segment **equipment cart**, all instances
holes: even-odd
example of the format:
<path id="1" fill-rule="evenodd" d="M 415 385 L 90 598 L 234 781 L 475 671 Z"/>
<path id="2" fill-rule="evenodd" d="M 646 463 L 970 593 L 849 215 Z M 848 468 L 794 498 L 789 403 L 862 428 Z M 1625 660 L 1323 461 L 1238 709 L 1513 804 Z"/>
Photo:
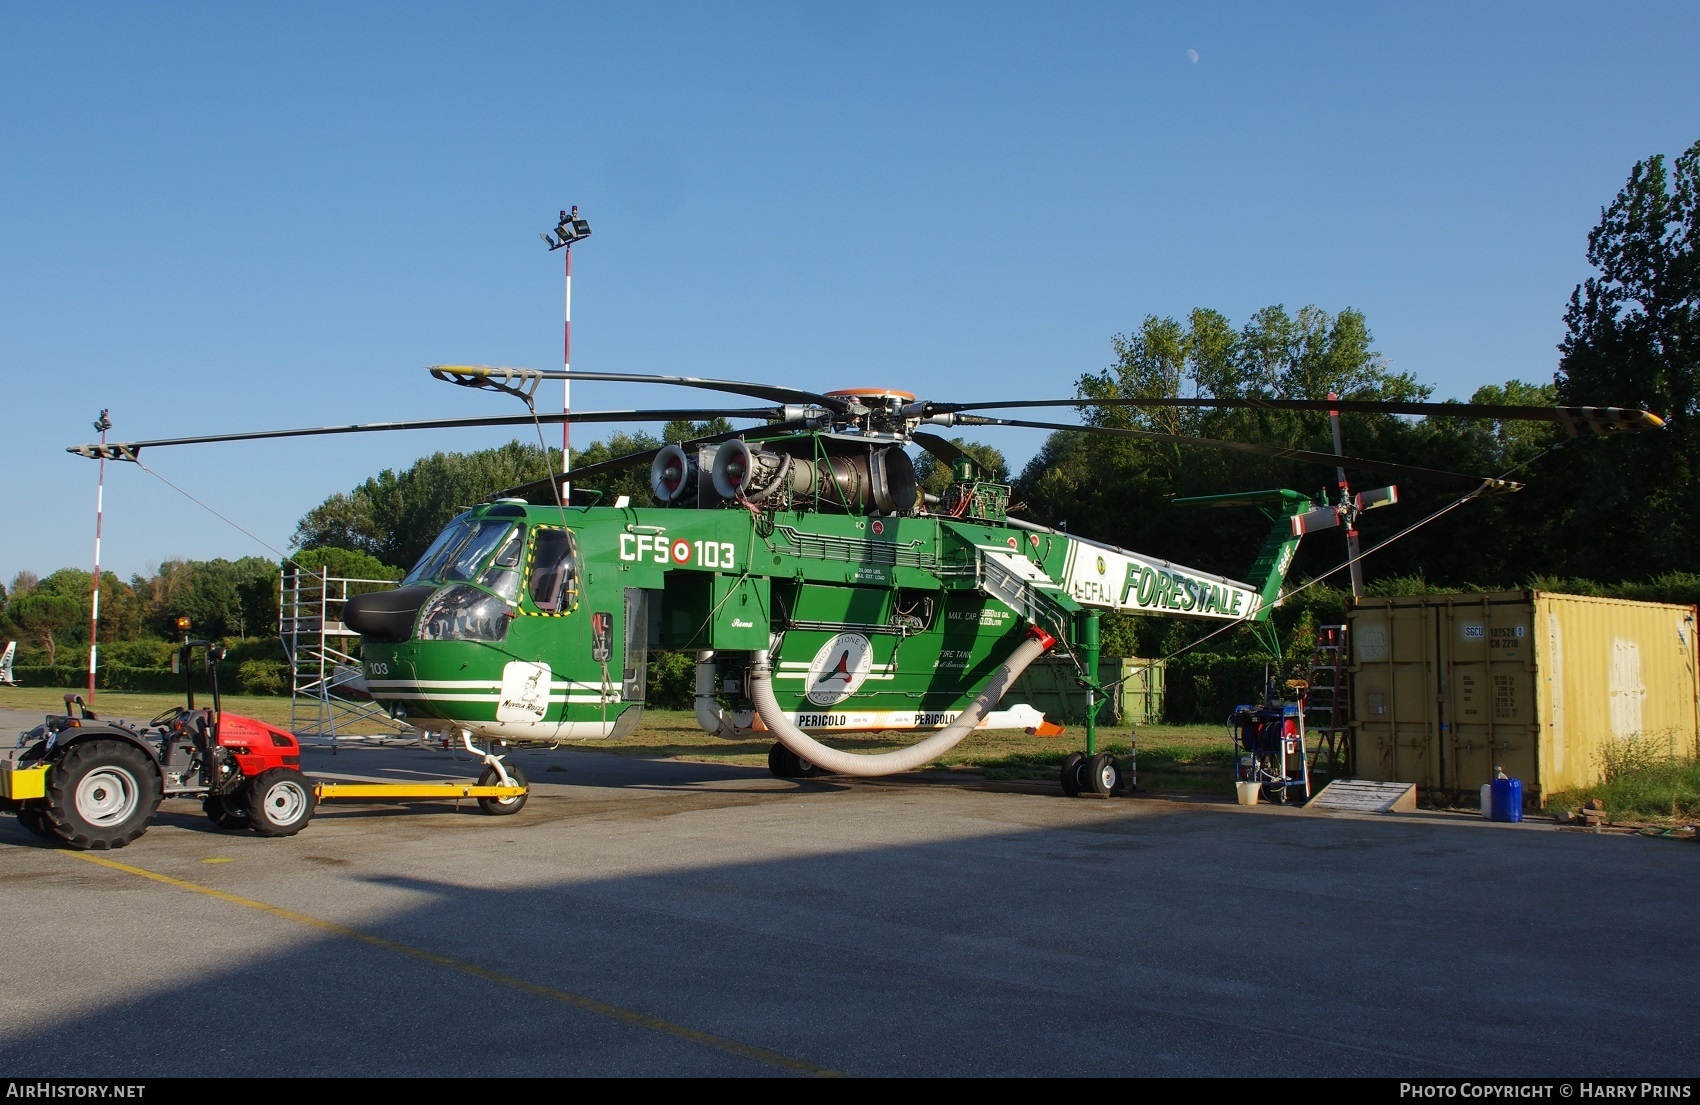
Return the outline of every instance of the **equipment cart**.
<path id="1" fill-rule="evenodd" d="M 1311 794 L 1302 700 L 1269 704 L 1238 706 L 1228 720 L 1235 747 L 1235 782 L 1257 782 L 1265 799 L 1278 803 L 1307 801 Z"/>

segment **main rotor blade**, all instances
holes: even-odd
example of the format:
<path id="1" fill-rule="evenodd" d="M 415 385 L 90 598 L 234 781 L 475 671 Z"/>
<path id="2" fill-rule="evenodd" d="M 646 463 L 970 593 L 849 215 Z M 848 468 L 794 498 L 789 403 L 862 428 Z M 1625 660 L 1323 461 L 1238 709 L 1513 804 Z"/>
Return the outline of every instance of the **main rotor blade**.
<path id="1" fill-rule="evenodd" d="M 783 403 L 813 405 L 840 412 L 849 406 L 845 399 L 778 385 L 708 379 L 694 377 L 496 367 L 484 366 L 438 365 L 428 369 L 434 378 L 459 385 L 529 395 L 539 381 L 550 380 L 668 384 L 736 394 Z"/>
<path id="2" fill-rule="evenodd" d="M 966 415 L 957 421 L 963 425 L 1001 425 L 1051 430 L 1090 433 L 1185 445 L 1206 447 L 1334 467 L 1341 466 L 1356 470 L 1380 472 L 1445 486 L 1474 489 L 1485 483 L 1502 490 L 1518 490 L 1522 485 L 1518 483 L 1380 461 L 1373 461 L 1305 450 L 1139 430 L 990 418 L 976 415 Z"/>
<path id="3" fill-rule="evenodd" d="M 124 443 L 90 444 L 67 447 L 67 451 L 92 458 L 104 455 L 109 459 L 133 459 L 143 448 L 355 433 L 426 429 L 457 429 L 544 424 L 645 421 L 706 420 L 718 417 L 767 419 L 783 417 L 782 410 L 774 408 L 750 409 L 703 409 L 592 411 L 530 415 L 513 415 L 432 419 L 198 436 Z"/>
<path id="4" fill-rule="evenodd" d="M 949 465 L 953 465 L 958 460 L 966 459 L 972 464 L 976 472 L 984 472 L 984 466 L 971 455 L 949 440 L 929 433 L 921 432 L 913 432 L 910 436 L 912 441 L 933 456 Z"/>
<path id="5" fill-rule="evenodd" d="M 552 484 L 572 483 L 650 463 L 665 445 L 574 469 L 568 473 L 559 473 L 494 493 L 489 498 L 524 497 L 550 489 Z M 735 430 L 692 440 L 681 444 L 712 444 L 738 437 L 755 440 L 786 436 L 799 432 L 802 426 L 781 423 L 747 430 Z"/>
<path id="6" fill-rule="evenodd" d="M 1587 433 L 1605 434 L 1649 431 L 1665 427 L 1664 420 L 1651 412 L 1629 408 L 1581 406 L 1542 407 L 1463 403 L 1391 402 L 1356 400 L 1302 400 L 1251 398 L 1225 399 L 1099 399 L 1079 398 L 1071 400 L 1026 400 L 972 403 L 927 403 L 921 406 L 925 414 L 946 414 L 971 410 L 1084 406 L 1119 407 L 1238 408 L 1297 411 L 1419 415 L 1429 417 L 1490 419 L 1504 421 L 1549 421 L 1564 427 L 1572 437 Z"/>

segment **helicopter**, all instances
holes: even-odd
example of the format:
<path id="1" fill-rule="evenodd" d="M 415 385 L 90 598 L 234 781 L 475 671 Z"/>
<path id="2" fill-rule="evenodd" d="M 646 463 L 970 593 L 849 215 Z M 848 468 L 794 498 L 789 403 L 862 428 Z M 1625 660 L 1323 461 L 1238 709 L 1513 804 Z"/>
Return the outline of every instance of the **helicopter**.
<path id="1" fill-rule="evenodd" d="M 1249 626 L 1278 654 L 1270 619 L 1302 536 L 1398 500 L 1395 486 L 1348 495 L 1345 467 L 1473 490 L 1516 490 L 1514 482 L 1326 453 L 1125 428 L 994 417 L 976 411 L 1066 407 L 1222 407 L 1554 421 L 1574 436 L 1652 431 L 1664 424 L 1652 412 L 1612 407 L 1522 407 L 1451 403 L 1268 399 L 1055 399 L 941 403 L 896 388 L 858 387 L 829 391 L 693 377 L 439 364 L 428 371 L 440 382 L 520 398 L 528 413 L 253 432 L 69 447 L 82 456 L 135 461 L 144 448 L 390 430 L 724 418 L 758 425 L 655 448 L 496 492 L 450 521 L 396 587 L 348 599 L 342 621 L 361 636 L 362 675 L 371 696 L 416 727 L 464 742 L 503 746 L 621 739 L 641 720 L 650 649 L 696 653 L 695 716 L 704 731 L 729 740 L 771 734 L 770 771 L 778 777 L 887 775 L 924 766 L 981 727 L 1061 732 L 1031 705 L 1002 702 L 1020 673 L 1046 652 L 1071 657 L 1087 694 L 1085 748 L 1066 755 L 1059 777 L 1065 794 L 1110 796 L 1126 778 L 1115 757 L 1097 747 L 1099 620 L 1110 610 Z M 1334 467 L 1341 472 L 1339 503 L 1284 489 L 1172 499 L 1177 506 L 1258 509 L 1270 528 L 1243 582 L 1028 521 L 1011 512 L 1010 486 L 991 480 L 970 455 L 933 428 L 996 426 L 1061 430 L 1219 448 Z M 551 379 L 683 387 L 763 401 L 760 407 L 538 413 L 535 391 Z M 599 476 L 648 465 L 654 502 L 642 505 L 584 490 Z M 889 752 L 859 753 L 828 746 L 823 737 L 873 731 L 914 735 L 914 742 Z M 921 447 L 949 467 L 955 482 L 939 497 L 922 494 L 907 446 Z"/>

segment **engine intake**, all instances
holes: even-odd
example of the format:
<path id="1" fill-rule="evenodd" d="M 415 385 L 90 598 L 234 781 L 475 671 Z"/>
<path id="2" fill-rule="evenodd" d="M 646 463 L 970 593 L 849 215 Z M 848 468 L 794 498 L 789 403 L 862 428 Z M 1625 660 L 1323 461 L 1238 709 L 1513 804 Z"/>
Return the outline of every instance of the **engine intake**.
<path id="1" fill-rule="evenodd" d="M 778 506 L 806 498 L 812 506 L 817 495 L 820 505 L 855 513 L 877 510 L 888 514 L 913 509 L 919 489 L 912 461 L 900 446 L 870 446 L 856 453 L 812 458 L 795 456 L 785 452 L 763 450 L 737 438 L 724 443 L 714 455 L 711 477 L 715 491 L 724 498 Z"/>

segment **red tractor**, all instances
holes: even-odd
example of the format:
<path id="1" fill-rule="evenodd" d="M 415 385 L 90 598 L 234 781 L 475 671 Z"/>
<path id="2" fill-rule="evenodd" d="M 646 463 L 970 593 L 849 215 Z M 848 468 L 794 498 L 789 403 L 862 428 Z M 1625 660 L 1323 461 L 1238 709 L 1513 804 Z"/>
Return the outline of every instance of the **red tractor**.
<path id="1" fill-rule="evenodd" d="M 178 651 L 173 666 L 185 674 L 186 706 L 174 706 L 141 728 L 124 722 L 103 722 L 76 697 L 68 694 L 66 715 L 53 715 L 25 736 L 32 740 L 15 762 L 3 764 L 0 808 L 9 809 L 29 831 L 83 850 L 124 847 L 147 831 L 162 797 L 200 797 L 205 814 L 223 828 L 250 828 L 264 836 L 292 836 L 313 817 L 318 797 L 315 784 L 300 771 L 300 744 L 291 733 L 255 719 L 221 712 L 216 669 L 224 649 L 208 641 L 186 641 Z M 202 648 L 212 684 L 212 707 L 196 708 L 191 659 Z"/>

